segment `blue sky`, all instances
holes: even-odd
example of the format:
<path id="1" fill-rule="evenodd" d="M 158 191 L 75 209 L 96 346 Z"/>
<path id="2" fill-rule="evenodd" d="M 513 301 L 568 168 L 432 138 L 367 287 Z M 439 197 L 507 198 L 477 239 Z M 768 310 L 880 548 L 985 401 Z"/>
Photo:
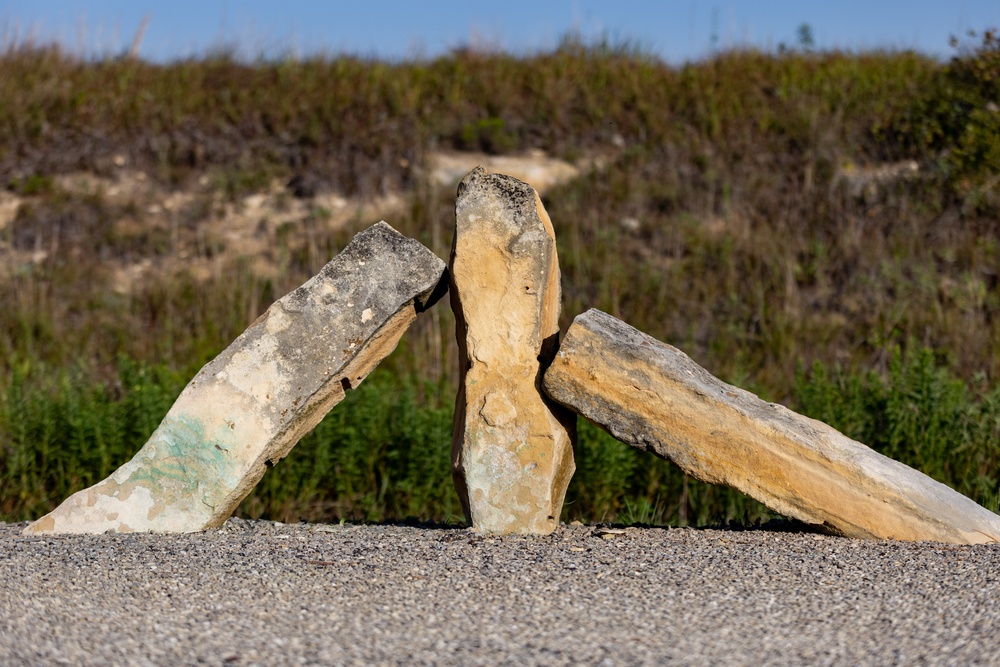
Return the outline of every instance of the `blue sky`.
<path id="1" fill-rule="evenodd" d="M 159 61 L 200 54 L 223 45 L 236 45 L 245 56 L 347 52 L 390 59 L 436 55 L 467 45 L 521 52 L 552 48 L 563 35 L 573 31 L 588 39 L 628 40 L 674 64 L 707 56 L 715 49 L 747 45 L 773 50 L 781 43 L 796 45 L 798 26 L 810 24 L 817 49 L 913 48 L 932 55 L 949 56 L 948 36 L 1000 26 L 1000 0 L 844 0 L 816 2 L 780 0 L 750 0 L 721 2 L 685 0 L 623 0 L 600 2 L 593 0 L 495 0 L 488 2 L 357 0 L 346 2 L 310 0 L 174 0 L 167 2 L 135 0 L 0 0 L 0 32 L 4 44 L 57 41 L 73 51 L 92 55 L 120 54 L 129 47 L 139 26 L 149 18 L 138 54 Z"/>

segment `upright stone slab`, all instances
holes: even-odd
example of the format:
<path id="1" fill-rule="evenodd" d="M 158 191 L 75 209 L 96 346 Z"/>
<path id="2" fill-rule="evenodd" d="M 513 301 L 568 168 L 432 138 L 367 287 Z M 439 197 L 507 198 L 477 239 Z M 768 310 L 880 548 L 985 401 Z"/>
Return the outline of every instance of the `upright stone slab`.
<path id="1" fill-rule="evenodd" d="M 452 306 L 456 314 L 461 378 L 456 405 L 452 456 L 454 479 L 467 518 L 478 531 L 501 534 L 515 533 L 548 534 L 557 527 L 566 489 L 574 471 L 575 415 L 546 399 L 541 391 L 541 377 L 557 346 L 561 290 L 554 232 L 549 218 L 535 190 L 521 181 L 477 167 L 459 185 L 456 207 L 456 228 L 450 264 Z"/>
<path id="2" fill-rule="evenodd" d="M 779 513 L 850 537 L 971 543 L 1000 542 L 1000 517 L 944 485 L 845 436 L 830 427 L 718 380 L 681 352 L 600 311 L 590 310 L 575 319 L 543 381 L 548 395 L 600 425 L 621 441 L 671 460 L 689 474 L 705 482 L 735 487 Z"/>
<path id="3" fill-rule="evenodd" d="M 152 531 L 169 533 L 197 531 L 222 524 L 271 466 L 286 455 L 296 442 L 391 352 L 418 312 L 432 304 L 443 292 L 444 263 L 422 245 L 381 222 L 361 233 L 313 278 L 278 301 L 190 381 L 155 432 L 135 456 L 103 482 L 70 496 L 57 509 L 25 528 L 26 534 Z"/>

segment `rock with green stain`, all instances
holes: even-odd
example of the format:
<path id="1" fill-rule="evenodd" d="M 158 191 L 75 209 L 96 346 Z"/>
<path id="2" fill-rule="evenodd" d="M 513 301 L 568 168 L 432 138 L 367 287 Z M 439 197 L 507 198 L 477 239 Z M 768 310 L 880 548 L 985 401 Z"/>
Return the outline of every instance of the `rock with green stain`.
<path id="1" fill-rule="evenodd" d="M 391 352 L 418 312 L 431 305 L 446 288 L 444 263 L 423 246 L 381 222 L 359 234 L 319 274 L 277 302 L 190 381 L 155 432 L 135 456 L 104 481 L 70 496 L 57 509 L 26 527 L 25 534 L 153 531 L 168 533 L 199 531 L 222 524 L 262 477 L 267 468 L 286 455 L 297 441 Z"/>

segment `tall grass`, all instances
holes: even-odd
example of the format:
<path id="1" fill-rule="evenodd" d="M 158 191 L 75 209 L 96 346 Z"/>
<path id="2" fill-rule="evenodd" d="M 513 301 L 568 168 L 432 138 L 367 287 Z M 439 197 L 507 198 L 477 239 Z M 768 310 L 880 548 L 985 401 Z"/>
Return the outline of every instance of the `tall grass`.
<path id="1" fill-rule="evenodd" d="M 127 460 L 149 437 L 172 403 L 182 386 L 180 376 L 163 367 L 149 368 L 123 358 L 119 361 L 114 385 L 93 381 L 84 367 L 53 369 L 34 359 L 14 359 L 12 372 L 0 391 L 0 510 L 4 517 L 27 518 L 47 512 L 67 494 L 98 482 Z"/>
<path id="2" fill-rule="evenodd" d="M 809 373 L 800 372 L 796 385 L 797 402 L 806 414 L 832 425 L 848 435 L 895 459 L 900 460 L 951 486 L 995 512 L 1000 508 L 1000 387 L 990 387 L 981 376 L 970 385 L 955 377 L 937 361 L 931 349 L 924 349 L 905 357 L 898 349 L 891 354 L 887 379 L 873 373 L 849 373 L 840 368 L 828 369 L 817 363 Z"/>
<path id="3" fill-rule="evenodd" d="M 238 510 L 239 515 L 287 520 L 331 521 L 339 518 L 360 521 L 412 519 L 446 522 L 461 522 L 461 509 L 450 478 L 450 442 L 453 393 L 450 386 L 430 384 L 405 374 L 379 368 L 267 474 Z M 89 381 L 82 369 L 56 370 L 21 362 L 0 395 L 0 520 L 34 519 L 70 493 L 103 479 L 141 447 L 184 386 L 184 378 L 164 367 L 147 367 L 123 358 L 118 362 L 118 382 L 111 386 Z M 816 364 L 809 372 L 799 371 L 792 406 L 957 489 L 996 512 L 1000 495 L 1000 388 L 970 387 L 943 368 L 927 350 L 907 356 L 895 353 L 887 380 L 871 372 L 859 374 Z M 618 443 L 592 423 L 580 423 L 576 474 L 569 489 L 564 519 L 694 525 L 766 519 L 772 516 L 763 506 L 737 492 L 691 480 L 672 464 Z"/>
<path id="4" fill-rule="evenodd" d="M 453 223 L 453 193 L 438 191 L 426 178 L 426 155 L 437 149 L 473 149 L 502 154 L 537 149 L 596 168 L 545 195 L 558 238 L 564 296 L 562 325 L 590 306 L 601 308 L 686 351 L 716 376 L 804 410 L 996 508 L 996 382 L 1000 372 L 1000 232 L 996 194 L 1000 140 L 985 109 L 998 102 L 995 37 L 990 33 L 945 65 L 915 53 L 727 53 L 674 69 L 634 49 L 567 41 L 553 52 L 527 57 L 461 51 L 433 60 L 390 64 L 353 58 L 242 63 L 222 54 L 160 66 L 136 60 L 79 61 L 54 48 L 17 48 L 0 55 L 0 183 L 22 199 L 14 219 L 0 229 L 0 508 L 7 519 L 35 516 L 65 495 L 106 475 L 140 446 L 188 378 L 241 332 L 275 299 L 303 282 L 371 220 L 357 220 L 337 232 L 278 224 L 264 229 L 278 274 L 258 274 L 249 258 L 224 259 L 226 241 L 205 231 L 217 198 L 234 202 L 278 178 L 307 177 L 318 190 L 362 198 L 399 191 L 409 208 L 388 221 L 446 257 Z M 448 423 L 457 372 L 452 315 L 444 303 L 421 316 L 393 357 L 268 475 L 239 511 L 274 518 L 456 518 L 447 465 Z M 761 507 L 738 495 L 688 480 L 669 464 L 627 449 L 585 423 L 566 517 L 694 523 L 765 516 Z M 63 189 L 57 176 L 83 170 L 112 177 L 141 169 L 160 190 L 207 189 L 165 230 L 148 223 L 143 195 L 129 201 Z M 180 268 L 123 293 L 114 289 L 112 268 L 183 252 L 213 267 L 207 276 Z M 880 167 L 911 159 L 917 167 L 883 179 Z"/>

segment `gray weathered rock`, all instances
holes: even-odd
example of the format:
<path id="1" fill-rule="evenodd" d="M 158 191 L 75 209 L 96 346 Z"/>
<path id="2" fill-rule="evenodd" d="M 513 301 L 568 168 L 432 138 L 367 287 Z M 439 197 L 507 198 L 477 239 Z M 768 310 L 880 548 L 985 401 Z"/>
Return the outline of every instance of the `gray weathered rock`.
<path id="1" fill-rule="evenodd" d="M 227 348 L 192 379 L 144 447 L 106 480 L 70 496 L 57 509 L 25 528 L 27 534 L 152 531 L 169 533 L 197 531 L 222 524 L 268 469 L 283 456 L 392 350 L 418 312 L 432 304 L 443 293 L 445 264 L 422 245 L 381 222 L 358 234 L 351 243 L 313 278 L 278 301 Z"/>
<path id="2" fill-rule="evenodd" d="M 687 473 L 706 482 L 731 486 L 760 501 L 776 512 L 850 537 L 971 543 L 1000 542 L 1000 517 L 944 485 L 845 436 L 830 427 L 720 381 L 677 350 L 600 311 L 590 310 L 576 318 L 543 380 L 547 395 L 605 428 L 613 436 L 633 446 L 672 460 Z"/>
<path id="3" fill-rule="evenodd" d="M 468 519 L 476 530 L 497 534 L 518 533 L 548 534 L 557 527 L 566 490 L 574 469 L 575 415 L 545 398 L 540 388 L 542 370 L 551 360 L 558 342 L 558 321 L 561 291 L 553 227 L 537 194 L 529 185 L 508 176 L 488 173 L 478 166 L 460 183 L 456 205 L 456 230 L 451 259 L 451 299 L 457 322 L 461 377 L 456 406 L 453 445 L 454 480 Z"/>

